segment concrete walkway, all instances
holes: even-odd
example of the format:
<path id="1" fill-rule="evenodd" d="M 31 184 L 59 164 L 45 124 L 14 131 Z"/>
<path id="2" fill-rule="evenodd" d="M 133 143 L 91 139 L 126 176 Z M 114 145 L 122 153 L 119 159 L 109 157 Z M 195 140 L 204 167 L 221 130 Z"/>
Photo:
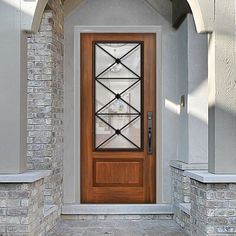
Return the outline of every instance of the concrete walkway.
<path id="1" fill-rule="evenodd" d="M 170 220 L 61 220 L 56 226 L 56 227 L 49 232 L 47 236 L 187 236 L 183 231 L 174 221 Z"/>

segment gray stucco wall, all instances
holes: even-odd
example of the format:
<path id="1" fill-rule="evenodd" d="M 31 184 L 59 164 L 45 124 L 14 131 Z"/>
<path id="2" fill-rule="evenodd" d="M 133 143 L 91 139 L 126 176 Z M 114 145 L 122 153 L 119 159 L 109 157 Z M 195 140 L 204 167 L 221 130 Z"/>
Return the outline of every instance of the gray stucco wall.
<path id="1" fill-rule="evenodd" d="M 207 34 L 197 34 L 194 23 L 193 19 L 189 14 L 188 19 L 188 102 L 187 106 L 188 112 L 189 144 L 188 163 L 208 163 L 208 38 Z"/>
<path id="2" fill-rule="evenodd" d="M 207 65 L 208 67 L 207 58 L 207 35 L 197 34 L 192 16 L 188 15 L 187 19 L 183 23 L 177 32 L 178 58 L 177 71 L 178 75 L 177 90 L 178 103 L 180 103 L 181 96 L 185 95 L 186 100 L 185 103 L 185 107 L 180 107 L 180 111 L 178 125 L 178 160 L 188 163 L 207 163 L 208 161 L 208 105 L 208 89 L 207 76 L 208 72 Z"/>
<path id="3" fill-rule="evenodd" d="M 188 22 L 189 21 L 185 20 L 180 27 L 176 34 L 177 34 L 177 39 L 176 41 L 178 53 L 177 56 L 178 60 L 177 61 L 177 92 L 176 90 L 177 96 L 177 104 L 179 104 L 182 95 L 185 95 L 185 98 L 187 98 L 188 90 Z M 188 138 L 189 140 L 188 133 L 188 117 L 187 110 L 186 106 L 184 107 L 179 107 L 179 116 L 177 128 L 178 130 L 178 144 L 177 148 L 178 152 L 178 159 L 184 162 L 188 162 Z"/>
<path id="4" fill-rule="evenodd" d="M 0 26 L 1 33 L 0 42 L 0 49 L 1 61 L 0 72 L 1 76 L 0 83 L 0 106 L 1 110 L 0 112 L 1 116 L 0 133 L 0 173 L 6 174 L 11 173 L 18 173 L 26 171 L 26 139 L 27 135 L 26 128 L 27 124 L 26 111 L 26 102 L 27 98 L 26 94 L 27 86 L 27 64 L 26 43 L 27 41 L 26 34 L 21 31 L 22 26 L 19 19 L 25 15 L 20 12 L 20 6 L 19 2 L 15 1 L 15 6 L 7 2 L 9 1 L 0 1 L 0 13 L 1 17 Z"/>

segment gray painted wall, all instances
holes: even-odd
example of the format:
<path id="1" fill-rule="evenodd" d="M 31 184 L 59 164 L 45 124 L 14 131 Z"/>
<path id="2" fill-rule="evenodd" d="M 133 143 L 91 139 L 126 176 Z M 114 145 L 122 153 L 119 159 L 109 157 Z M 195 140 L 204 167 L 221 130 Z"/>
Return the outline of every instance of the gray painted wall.
<path id="1" fill-rule="evenodd" d="M 185 127 L 186 118 L 179 120 L 179 94 L 188 93 L 188 86 L 184 87 L 183 91 L 179 92 L 179 88 L 178 84 L 181 76 L 188 85 L 188 73 L 182 68 L 188 65 L 186 60 L 188 47 L 187 48 L 187 22 L 185 22 L 185 28 L 181 29 L 176 32 L 172 30 L 168 22 L 146 3 L 141 0 L 128 0 L 124 1 L 110 0 L 88 0 L 83 3 L 65 18 L 65 62 L 64 66 L 65 76 L 65 144 L 64 171 L 64 203 L 79 204 L 79 153 L 74 152 L 76 145 L 79 146 L 80 137 L 76 137 L 77 135 L 75 131 L 78 127 L 80 122 L 79 119 L 75 122 L 75 118 L 80 115 L 75 113 L 79 106 L 78 97 L 74 97 L 74 91 L 77 90 L 79 96 L 79 82 L 74 76 L 74 71 L 78 71 L 79 65 L 74 68 L 74 58 L 79 56 L 74 54 L 74 49 L 79 46 L 74 40 L 74 26 L 89 26 L 124 25 L 132 27 L 153 25 L 162 27 L 162 31 L 158 34 L 160 41 L 158 45 L 159 49 L 157 61 L 157 84 L 158 99 L 157 104 L 159 111 L 156 118 L 159 119 L 158 128 L 158 133 L 161 135 L 157 141 L 159 155 L 157 162 L 158 202 L 170 202 L 171 198 L 169 161 L 178 159 L 178 154 L 177 149 L 182 143 L 178 143 L 179 131 L 178 127 L 182 125 L 187 133 L 187 127 Z M 179 45 L 183 43 L 182 50 Z M 186 42 L 182 42 L 183 38 Z M 185 50 L 185 54 L 181 53 Z"/>
<path id="2" fill-rule="evenodd" d="M 235 81 L 236 75 L 236 33 L 235 29 L 236 15 L 236 1 L 225 1 L 217 0 L 215 3 L 214 33 L 209 36 L 209 93 L 209 166 L 209 172 L 216 174 L 236 174 L 236 113 L 236 85 Z"/>
<path id="3" fill-rule="evenodd" d="M 188 112 L 188 130 L 189 144 L 188 163 L 208 163 L 208 36 L 205 34 L 197 34 L 194 23 L 193 18 L 189 14 L 187 19 L 188 23 L 188 102 L 187 106 Z"/>
<path id="4" fill-rule="evenodd" d="M 181 96 L 184 95 L 187 99 L 188 89 L 188 22 L 189 21 L 185 20 L 180 27 L 176 34 L 177 34 L 177 41 L 176 39 L 178 53 L 177 54 L 177 99 L 176 103 L 179 104 Z M 188 119 L 187 108 L 186 106 L 184 107 L 179 107 L 179 119 L 177 127 L 178 131 L 178 141 L 177 145 L 178 155 L 178 159 L 184 162 L 188 163 L 188 138 L 189 140 L 188 133 Z"/>
<path id="5" fill-rule="evenodd" d="M 178 159 L 186 163 L 207 163 L 208 161 L 208 109 L 208 93 L 207 70 L 208 63 L 207 52 L 207 35 L 197 34 L 192 16 L 193 15 L 188 15 L 188 16 L 177 32 L 178 56 L 178 74 L 177 91 L 178 103 L 180 103 L 181 95 L 185 95 L 186 101 L 186 106 L 180 108 L 178 131 Z"/>
<path id="6" fill-rule="evenodd" d="M 26 136 L 27 138 L 26 125 L 27 120 L 26 116 L 27 92 L 26 55 L 26 34 L 21 32 L 21 22 L 20 20 L 23 16 L 20 10 L 20 1 L 14 1 L 14 5 L 10 0 L 8 5 L 5 1 L 0 1 L 0 13 L 1 17 L 0 26 L 1 35 L 0 40 L 0 62 L 1 60 L 0 73 L 1 77 L 0 82 L 0 112 L 1 116 L 0 131 L 0 173 L 17 173 L 25 171 L 26 167 Z"/>
<path id="7" fill-rule="evenodd" d="M 160 25 L 167 26 L 170 24 L 160 15 L 147 3 L 143 0 L 98 0 L 86 0 L 78 7 L 67 16 L 65 20 L 65 26 L 82 25 Z"/>
<path id="8" fill-rule="evenodd" d="M 177 160 L 177 134 L 178 108 L 176 92 L 177 90 L 177 80 L 178 76 L 177 71 L 178 48 L 176 42 L 177 38 L 176 36 L 176 32 L 168 30 L 169 31 L 163 31 L 162 38 L 162 63 L 159 68 L 162 72 L 162 83 L 158 85 L 162 91 L 161 96 L 162 107 L 161 122 L 161 126 L 162 131 L 161 140 L 157 140 L 157 143 L 161 143 L 161 147 L 160 156 L 158 161 L 160 166 L 157 170 L 161 172 L 160 174 L 161 178 L 160 178 L 162 189 L 156 191 L 161 191 L 162 197 L 162 201 L 167 203 L 171 202 L 171 186 L 170 188 L 171 181 L 170 168 L 169 164 L 171 160 Z M 157 117 L 158 120 L 158 114 Z"/>

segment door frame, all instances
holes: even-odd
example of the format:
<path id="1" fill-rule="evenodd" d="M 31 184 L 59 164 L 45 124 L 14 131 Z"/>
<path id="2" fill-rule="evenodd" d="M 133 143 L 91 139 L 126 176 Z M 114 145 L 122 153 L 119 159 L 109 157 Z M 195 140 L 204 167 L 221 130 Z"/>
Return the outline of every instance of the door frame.
<path id="1" fill-rule="evenodd" d="M 156 107 L 157 116 L 156 123 L 156 138 L 157 142 L 156 147 L 157 147 L 156 156 L 156 205 L 162 203 L 163 186 L 162 175 L 163 175 L 162 170 L 163 161 L 162 152 L 162 108 L 163 106 L 162 91 L 162 27 L 161 26 L 75 26 L 74 29 L 74 92 L 74 131 L 75 129 L 74 138 L 74 151 L 73 149 L 74 159 L 73 167 L 74 169 L 73 178 L 73 182 L 72 184 L 74 188 L 73 193 L 76 205 L 82 205 L 80 199 L 80 188 L 81 184 L 80 171 L 80 117 L 80 52 L 80 34 L 83 33 L 152 33 L 156 34 L 156 100 L 157 98 Z"/>

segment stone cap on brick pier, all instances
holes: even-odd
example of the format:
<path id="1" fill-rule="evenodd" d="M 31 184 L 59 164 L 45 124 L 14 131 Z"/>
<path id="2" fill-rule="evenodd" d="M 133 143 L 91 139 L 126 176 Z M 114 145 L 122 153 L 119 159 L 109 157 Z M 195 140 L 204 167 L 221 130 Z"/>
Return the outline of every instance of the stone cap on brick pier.
<path id="1" fill-rule="evenodd" d="M 196 180 L 203 183 L 236 183 L 236 175 L 222 174 L 215 174 L 209 173 L 209 172 L 205 170 L 201 170 L 197 171 L 191 170 L 193 171 L 185 171 L 185 175 L 191 178 L 192 179 Z"/>
<path id="2" fill-rule="evenodd" d="M 208 163 L 190 163 L 190 164 L 182 162 L 178 160 L 173 160 L 171 161 L 170 162 L 170 166 L 176 168 L 176 169 L 185 170 L 207 170 L 208 168 Z"/>
<path id="3" fill-rule="evenodd" d="M 37 171 L 28 171 L 18 174 L 0 174 L 0 183 L 32 183 L 36 181 L 46 177 L 50 175 L 51 174 L 51 170 L 39 170 Z"/>

